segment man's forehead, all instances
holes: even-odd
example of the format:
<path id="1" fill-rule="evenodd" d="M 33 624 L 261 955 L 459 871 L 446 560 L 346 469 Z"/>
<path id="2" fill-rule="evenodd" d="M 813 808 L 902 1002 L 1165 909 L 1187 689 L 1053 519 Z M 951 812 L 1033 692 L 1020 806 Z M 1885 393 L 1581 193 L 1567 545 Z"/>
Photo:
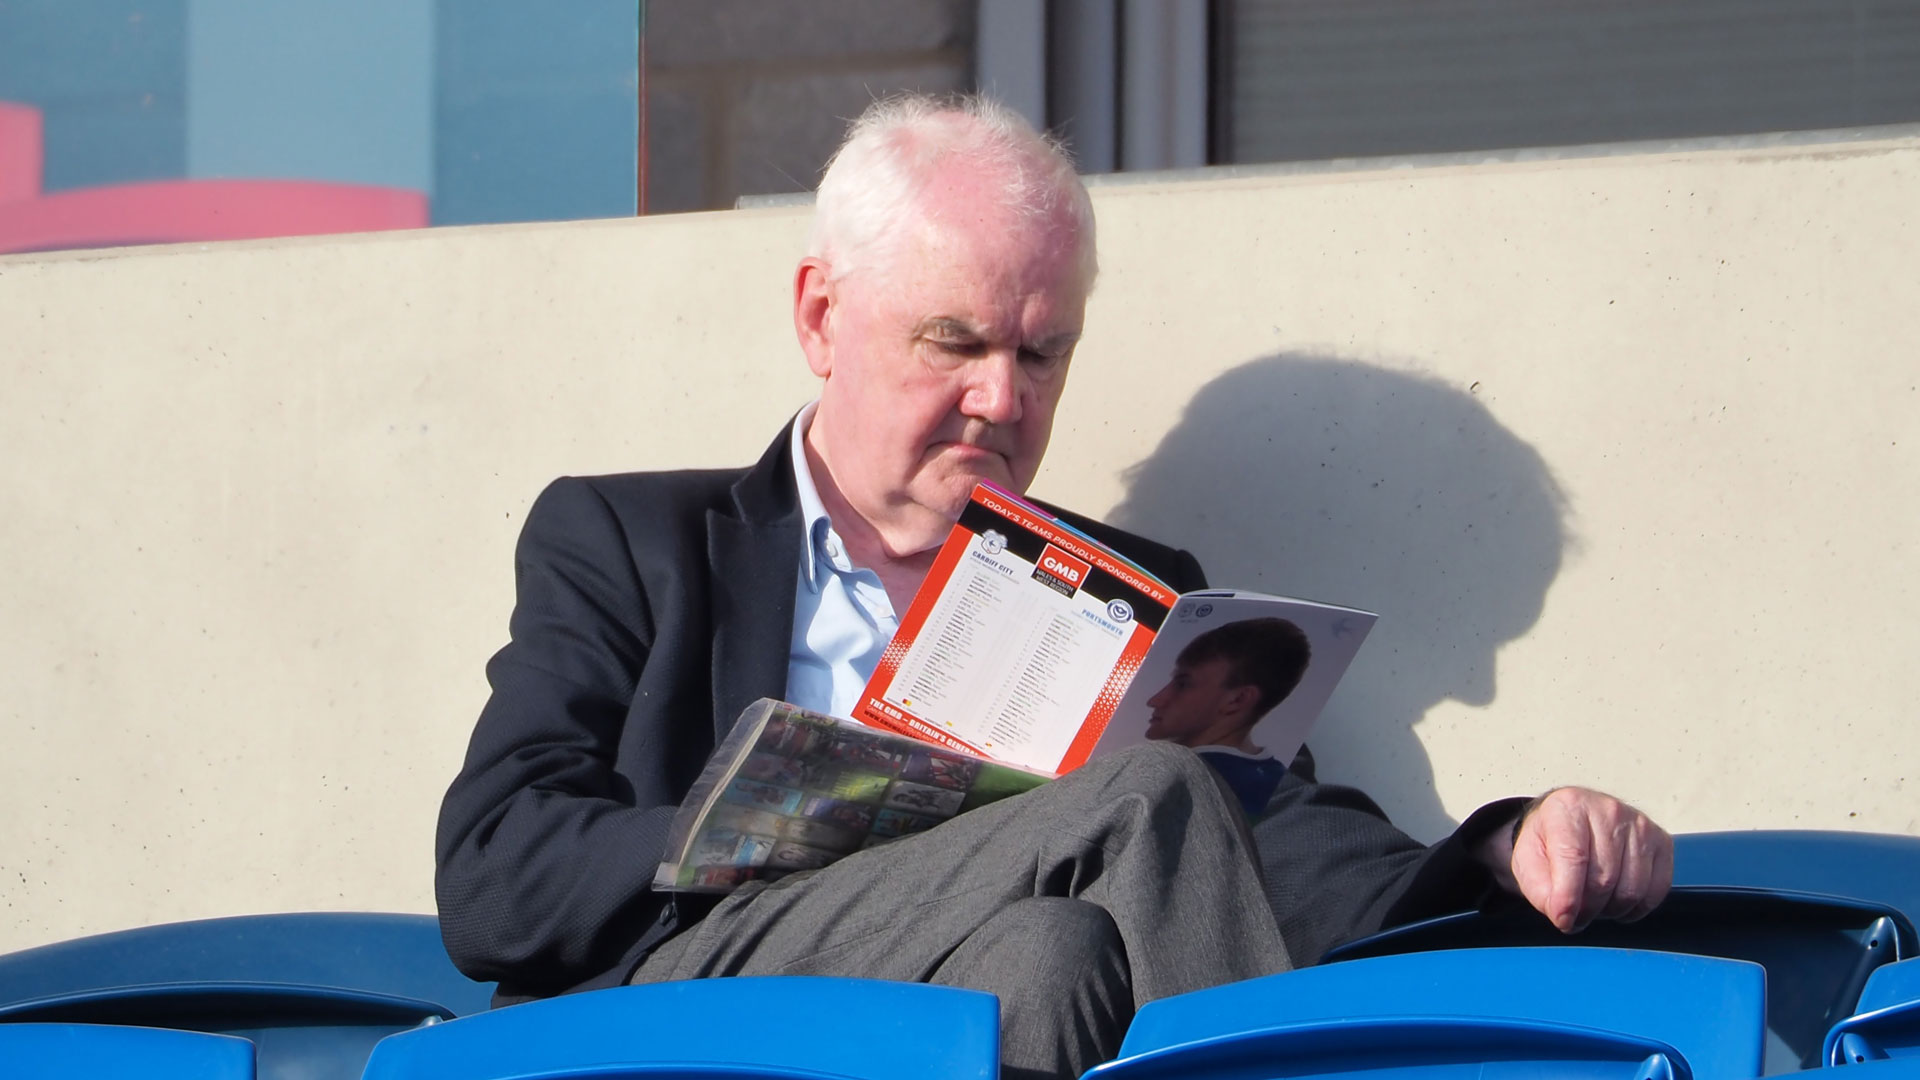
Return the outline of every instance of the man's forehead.
<path id="1" fill-rule="evenodd" d="M 930 242 L 948 241 L 964 244 L 1013 242 L 1032 253 L 1076 255 L 1084 239 L 1082 225 L 1064 193 L 1038 203 L 1024 203 L 1010 194 L 1011 187 L 1035 188 L 1039 181 L 1029 176 L 1016 182 L 1009 167 L 954 161 L 951 168 L 941 169 L 912 199 L 912 215 L 922 227 L 914 231 Z"/>
<path id="2" fill-rule="evenodd" d="M 1034 212 L 995 203 L 976 207 L 964 213 L 927 212 L 917 216 L 915 226 L 903 231 L 909 249 L 918 248 L 931 256 L 937 253 L 968 256 L 1011 267 L 1072 263 L 1079 252 L 1083 237 L 1077 221 L 1064 212 Z"/>
<path id="3" fill-rule="evenodd" d="M 1014 183 L 1019 166 L 1012 163 L 992 162 L 951 151 L 939 157 L 913 199 L 922 213 L 931 217 L 960 216 L 1004 205 L 1010 184 Z"/>
<path id="4" fill-rule="evenodd" d="M 1087 291 L 1075 248 L 1062 249 L 1059 237 L 1026 221 L 953 225 L 924 220 L 896 236 L 884 269 L 856 276 L 850 287 L 909 321 L 916 334 L 1008 340 L 1035 347 L 1043 342 L 1061 347 L 1077 342 L 1083 328 Z"/>

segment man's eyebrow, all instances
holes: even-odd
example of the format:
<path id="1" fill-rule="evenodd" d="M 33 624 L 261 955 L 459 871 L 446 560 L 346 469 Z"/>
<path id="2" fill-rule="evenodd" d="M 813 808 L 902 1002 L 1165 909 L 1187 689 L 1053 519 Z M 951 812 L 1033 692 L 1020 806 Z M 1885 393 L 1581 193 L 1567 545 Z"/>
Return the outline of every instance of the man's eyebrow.
<path id="1" fill-rule="evenodd" d="M 922 320 L 914 329 L 914 337 L 937 335 L 950 337 L 979 338 L 985 337 L 978 329 L 957 318 L 941 316 L 934 316 Z"/>
<path id="2" fill-rule="evenodd" d="M 914 327 L 913 337 L 937 336 L 973 340 L 985 340 L 989 336 L 978 328 L 961 319 L 948 316 L 935 316 L 924 319 Z M 1042 351 L 1062 350 L 1076 345 L 1083 334 L 1079 331 L 1068 331 L 1032 344 L 1032 348 Z"/>

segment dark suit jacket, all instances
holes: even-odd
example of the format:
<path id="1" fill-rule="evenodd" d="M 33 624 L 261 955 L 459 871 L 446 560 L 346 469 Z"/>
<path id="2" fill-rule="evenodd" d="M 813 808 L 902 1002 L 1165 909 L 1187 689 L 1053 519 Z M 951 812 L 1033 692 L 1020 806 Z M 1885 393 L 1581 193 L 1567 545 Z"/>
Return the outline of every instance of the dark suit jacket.
<path id="1" fill-rule="evenodd" d="M 622 983 L 653 946 L 704 916 L 712 900 L 653 892 L 651 884 L 673 813 L 717 743 L 746 705 L 784 692 L 802 528 L 787 432 L 749 469 L 647 473 L 556 480 L 528 514 L 516 553 L 517 597 L 509 643 L 487 665 L 492 694 L 477 723 L 462 770 L 446 794 L 438 824 L 436 893 L 444 942 L 457 966 L 476 979 L 499 981 L 502 1001 Z M 1257 833 L 1289 947 L 1305 963 L 1342 937 L 1471 900 L 1486 884 L 1463 857 L 1475 823 L 1430 850 L 1394 830 L 1363 795 L 1294 777 L 1284 784 Z M 1073 515 L 1063 515 L 1182 591 L 1205 586 L 1193 556 Z M 1295 769 L 1312 777 L 1307 757 Z"/>

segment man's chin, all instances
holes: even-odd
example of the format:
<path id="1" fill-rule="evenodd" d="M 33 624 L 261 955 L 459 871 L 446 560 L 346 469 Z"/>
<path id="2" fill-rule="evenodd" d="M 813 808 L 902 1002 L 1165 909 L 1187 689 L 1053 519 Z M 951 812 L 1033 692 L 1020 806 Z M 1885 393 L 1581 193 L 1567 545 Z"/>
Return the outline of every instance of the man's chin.
<path id="1" fill-rule="evenodd" d="M 936 465 L 956 481 L 964 480 L 964 486 L 970 492 L 975 481 L 983 481 L 1011 490 L 1016 488 L 1011 462 L 1007 455 L 997 451 L 962 443 L 946 443 L 941 448 Z"/>
<path id="2" fill-rule="evenodd" d="M 1024 485 L 1016 482 L 1003 458 L 995 455 L 990 458 L 968 463 L 964 466 L 942 470 L 927 486 L 929 498 L 921 500 L 923 505 L 937 506 L 946 513 L 950 520 L 956 520 L 966 505 L 977 483 L 984 482 L 1016 494 L 1024 494 Z"/>

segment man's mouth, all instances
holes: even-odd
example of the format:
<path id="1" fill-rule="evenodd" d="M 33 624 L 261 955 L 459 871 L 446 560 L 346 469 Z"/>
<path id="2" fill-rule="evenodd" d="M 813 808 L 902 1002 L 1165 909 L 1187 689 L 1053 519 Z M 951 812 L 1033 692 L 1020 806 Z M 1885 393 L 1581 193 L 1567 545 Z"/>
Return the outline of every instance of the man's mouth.
<path id="1" fill-rule="evenodd" d="M 952 452 L 965 461 L 979 461 L 997 459 L 1003 462 L 1009 461 L 1011 456 L 1008 452 L 997 447 L 960 441 L 954 441 L 944 444 L 944 448 Z"/>

